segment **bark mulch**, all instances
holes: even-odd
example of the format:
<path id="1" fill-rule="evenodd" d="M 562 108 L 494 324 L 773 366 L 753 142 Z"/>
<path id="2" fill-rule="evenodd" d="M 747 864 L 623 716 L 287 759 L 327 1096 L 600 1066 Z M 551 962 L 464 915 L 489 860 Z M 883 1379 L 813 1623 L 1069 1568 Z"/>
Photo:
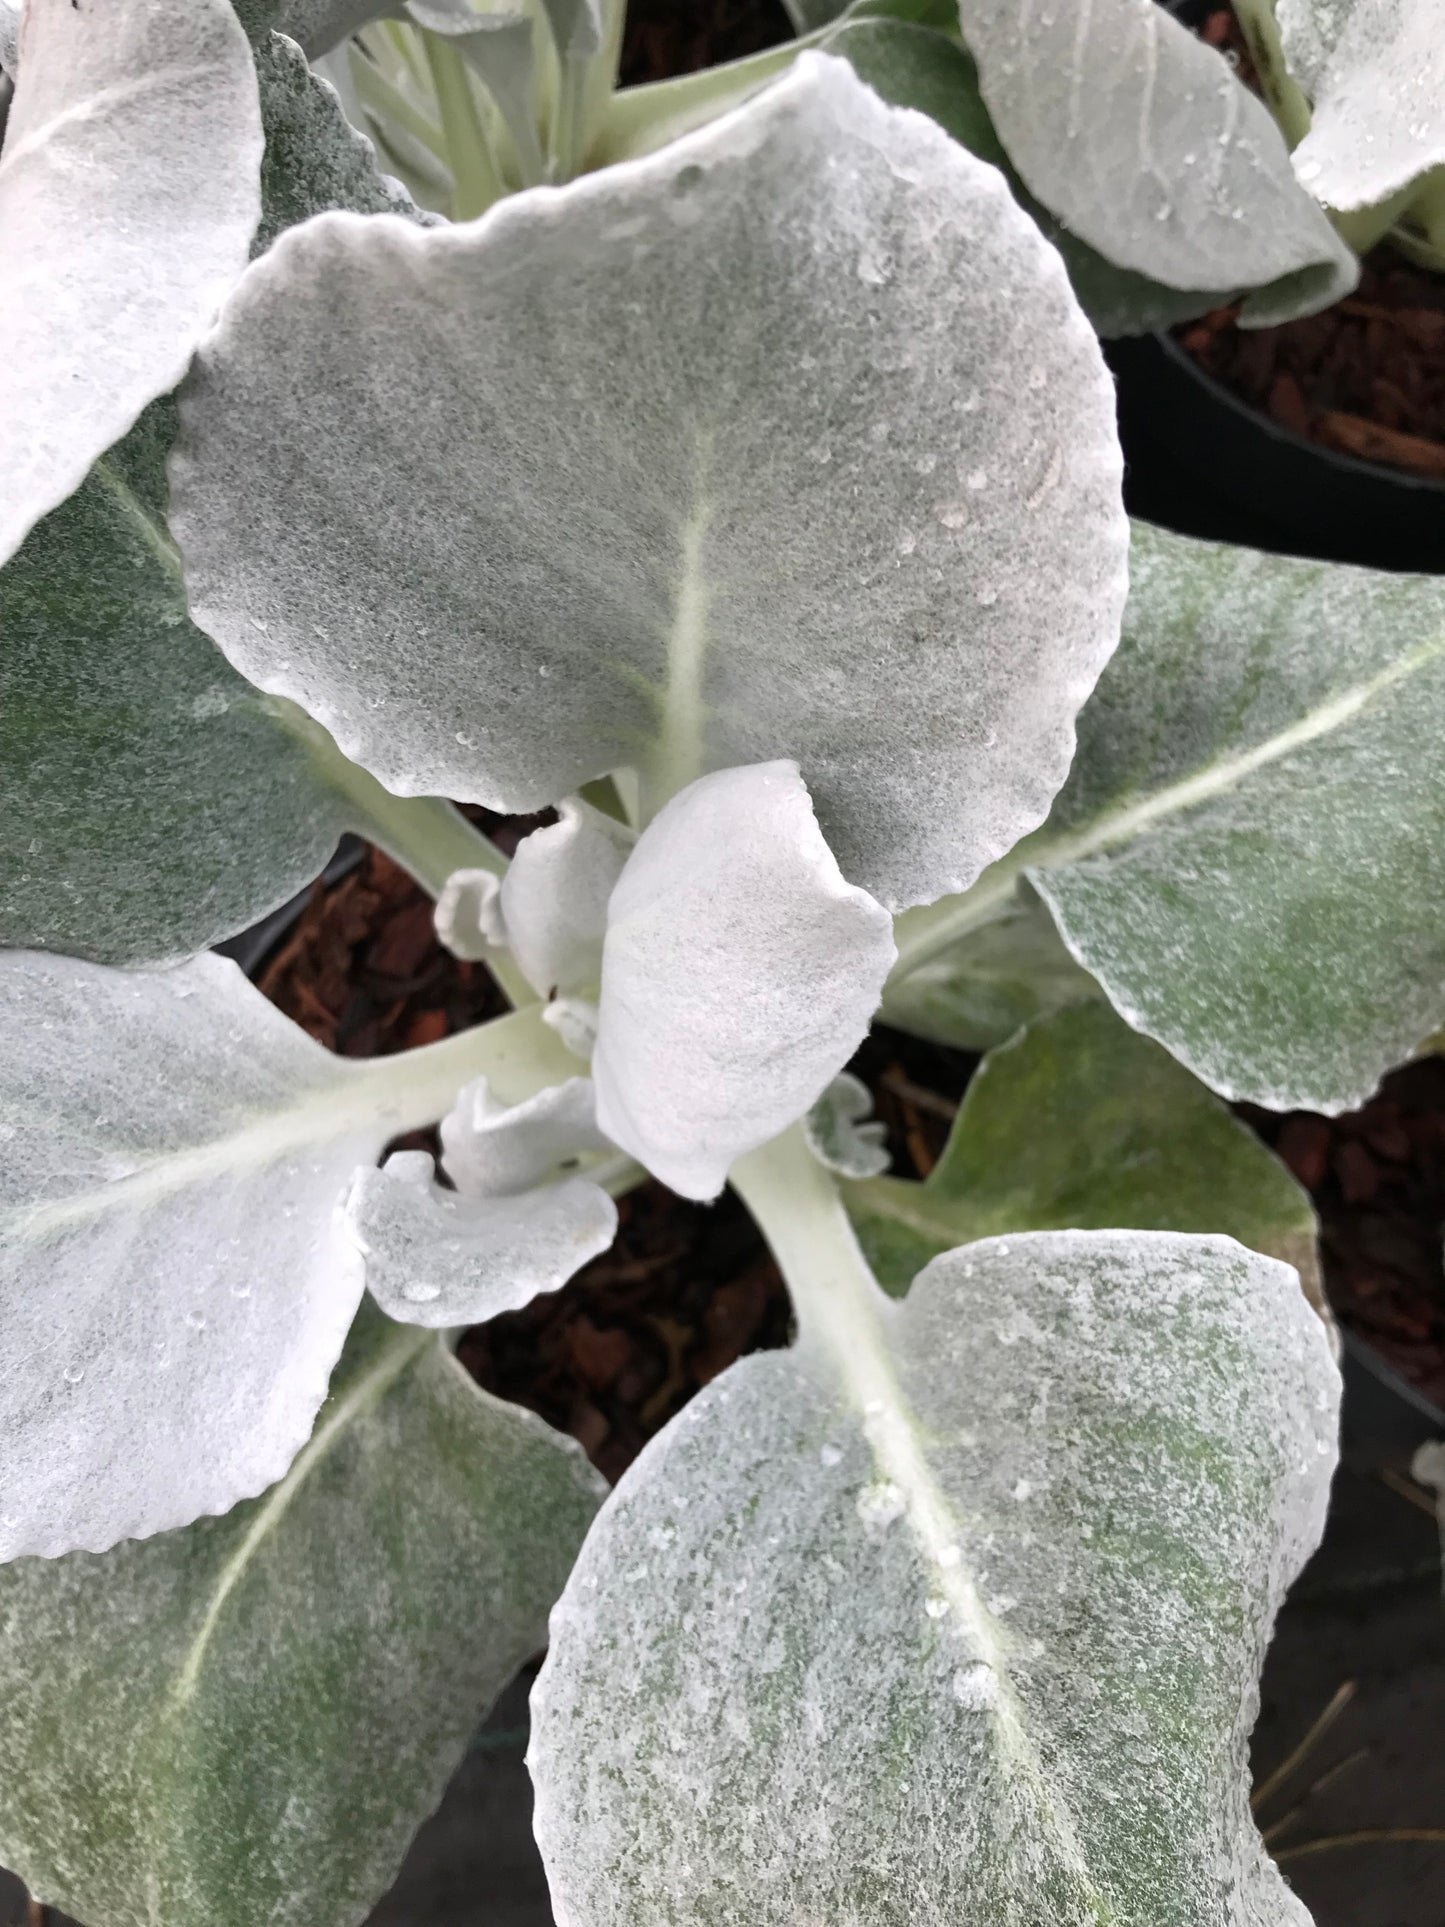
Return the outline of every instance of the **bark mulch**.
<path id="1" fill-rule="evenodd" d="M 618 1242 L 564 1287 L 465 1335 L 458 1355 L 485 1389 L 529 1407 L 579 1440 L 599 1469 L 614 1482 L 645 1443 L 696 1392 L 744 1353 L 788 1342 L 791 1312 L 782 1280 L 749 1216 L 730 1193 L 711 1206 L 694 1205 L 650 1180 L 621 1201 Z M 1400 1070 L 1363 1112 L 1332 1120 L 1302 1113 L 1282 1118 L 1242 1106 L 1241 1113 L 1311 1192 L 1320 1215 L 1326 1284 L 1337 1313 L 1426 1395 L 1445 1405 L 1445 1286 L 1440 1255 L 1445 1216 L 1445 1059 L 1429 1057 Z M 349 1056 L 382 1054 L 435 1040 L 505 1009 L 484 968 L 454 959 L 434 939 L 430 900 L 395 864 L 370 849 L 352 873 L 314 889 L 295 927 L 257 978 L 267 995 L 322 1043 Z M 898 1176 L 925 1177 L 938 1159 L 976 1059 L 880 1028 L 852 1065 L 872 1090 Z M 500 826 L 499 841 L 512 842 L 530 821 Z M 404 1141 L 435 1149 L 430 1133 Z"/>

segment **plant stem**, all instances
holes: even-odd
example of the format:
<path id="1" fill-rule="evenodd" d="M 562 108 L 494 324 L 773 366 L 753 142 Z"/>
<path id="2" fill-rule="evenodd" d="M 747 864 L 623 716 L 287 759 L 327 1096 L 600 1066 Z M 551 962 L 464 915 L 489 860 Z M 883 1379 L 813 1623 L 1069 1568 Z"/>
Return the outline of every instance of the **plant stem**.
<path id="1" fill-rule="evenodd" d="M 1313 116 L 1307 99 L 1289 73 L 1271 0 L 1233 0 L 1234 10 L 1268 104 L 1290 148 L 1296 147 L 1309 130 Z"/>
<path id="2" fill-rule="evenodd" d="M 406 870 L 435 899 L 457 870 L 484 870 L 499 877 L 505 874 L 507 861 L 489 840 L 448 801 L 433 797 L 399 797 L 388 790 L 372 774 L 343 755 L 329 734 L 297 705 L 280 697 L 265 699 L 275 715 L 306 746 L 328 786 L 344 798 L 351 809 L 350 825 Z M 516 1009 L 535 1002 L 537 995 L 506 951 L 490 951 L 485 962 L 505 995 Z"/>
<path id="3" fill-rule="evenodd" d="M 360 1064 L 348 1103 L 352 1109 L 363 1109 L 393 1125 L 395 1134 L 433 1124 L 449 1111 L 462 1087 L 484 1075 L 492 1095 L 502 1104 L 514 1105 L 578 1074 L 578 1062 L 542 1017 L 542 1006 L 534 1001 L 530 1006 L 427 1045 Z"/>
<path id="4" fill-rule="evenodd" d="M 466 67 L 459 52 L 439 36 L 422 31 L 422 37 L 439 108 L 454 184 L 453 218 L 461 222 L 476 218 L 506 192 L 488 145 L 474 99 Z"/>
<path id="5" fill-rule="evenodd" d="M 868 1375 L 869 1361 L 887 1356 L 882 1337 L 887 1324 L 898 1315 L 898 1306 L 884 1294 L 870 1270 L 832 1177 L 810 1150 L 800 1123 L 737 1162 L 728 1178 L 760 1227 L 788 1285 L 801 1335 L 822 1342 L 833 1352 L 846 1383 Z M 865 1404 L 882 1394 L 880 1387 L 858 1383 L 860 1399 Z M 895 1396 L 889 1376 L 888 1396 Z"/>

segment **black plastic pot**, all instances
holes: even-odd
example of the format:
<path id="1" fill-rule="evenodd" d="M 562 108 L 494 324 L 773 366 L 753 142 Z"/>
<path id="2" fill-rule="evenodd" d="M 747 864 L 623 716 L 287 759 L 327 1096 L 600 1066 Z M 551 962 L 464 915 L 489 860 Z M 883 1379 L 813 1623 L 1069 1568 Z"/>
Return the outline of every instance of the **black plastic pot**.
<path id="1" fill-rule="evenodd" d="M 1283 429 L 1214 380 L 1169 336 L 1157 335 L 1105 343 L 1105 353 L 1118 383 L 1119 428 L 1126 461 L 1125 500 L 1131 514 L 1186 534 L 1238 543 L 1261 549 L 1396 570 L 1445 573 L 1445 486 L 1335 453 Z"/>
<path id="2" fill-rule="evenodd" d="M 1118 382 L 1120 434 L 1126 461 L 1125 499 L 1130 513 L 1180 532 L 1269 550 L 1397 570 L 1445 573 L 1445 486 L 1327 450 L 1273 423 L 1211 377 L 1171 338 L 1162 334 L 1107 343 L 1104 350 Z M 1218 0 L 1168 0 L 1169 10 L 1188 25 L 1197 25 Z"/>

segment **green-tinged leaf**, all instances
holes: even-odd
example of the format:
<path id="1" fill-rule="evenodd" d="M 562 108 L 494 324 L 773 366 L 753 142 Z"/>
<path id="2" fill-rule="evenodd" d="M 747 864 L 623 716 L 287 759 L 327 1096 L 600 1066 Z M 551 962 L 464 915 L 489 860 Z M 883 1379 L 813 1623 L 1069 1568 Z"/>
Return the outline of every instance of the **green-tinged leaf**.
<path id="1" fill-rule="evenodd" d="M 1326 205 L 1346 211 L 1381 206 L 1445 164 L 1445 33 L 1435 0 L 1277 0 L 1278 23 L 1287 67 L 1313 105 L 1312 124 L 1292 157 L 1298 179 Z"/>
<path id="2" fill-rule="evenodd" d="M 11 558 L 31 529 L 81 483 L 94 460 L 133 425 L 144 408 L 178 382 L 230 285 L 243 270 L 258 216 L 262 128 L 250 51 L 228 0 L 194 0 L 158 7 L 149 0 L 107 0 L 97 7 L 37 0 L 25 11 L 0 163 L 0 331 L 5 353 L 5 399 L 0 414 L 0 564 Z"/>
<path id="3" fill-rule="evenodd" d="M 468 1081 L 482 1073 L 501 1102 L 517 1102 L 569 1067 L 567 1055 L 535 1008 L 424 1049 L 361 1063 L 326 1052 L 265 1000 L 232 963 L 204 953 L 171 972 L 123 972 L 30 951 L 0 952 L 0 1142 L 0 1558 L 102 1549 L 220 1512 L 280 1479 L 308 1435 L 363 1289 L 362 1261 L 339 1212 L 355 1168 L 372 1163 L 390 1137 L 437 1120 Z"/>
<path id="4" fill-rule="evenodd" d="M 1356 285 L 1356 259 L 1293 175 L 1285 142 L 1264 104 L 1246 89 L 1220 56 L 1154 0 L 1090 0 L 1090 5 L 1023 7 L 1015 0 L 960 0 L 963 37 L 978 62 L 984 98 L 1014 167 L 1057 220 L 1115 265 L 1181 290 L 1240 288 L 1254 290 L 1243 309 L 1246 325 L 1266 325 L 1331 304 Z"/>
<path id="5" fill-rule="evenodd" d="M 434 1807 L 488 1704 L 545 1636 L 545 1622 L 601 1491 L 577 1449 L 530 1414 L 479 1392 L 435 1336 L 392 1325 L 370 1309 L 357 1322 L 312 1438 L 281 1485 L 224 1517 L 95 1556 L 22 1561 L 0 1570 L 0 1854 L 39 1897 L 98 1927 L 353 1927 L 389 1885 L 412 1833 Z"/>
<path id="6" fill-rule="evenodd" d="M 846 57 L 864 79 L 887 100 L 928 114 L 965 147 L 1002 171 L 1015 197 L 1062 255 L 1077 297 L 1099 333 L 1105 337 L 1151 331 L 1201 314 L 1231 298 L 1227 292 L 1172 288 L 1110 260 L 1062 225 L 1030 191 L 1010 161 L 983 103 L 975 60 L 957 40 L 915 24 L 855 16 L 844 21 L 823 43 L 827 51 Z"/>
<path id="7" fill-rule="evenodd" d="M 1008 910 L 1025 875 L 1050 908 L 1070 950 L 1133 1026 L 1158 1040 L 1217 1092 L 1277 1108 L 1336 1112 L 1358 1105 L 1445 1017 L 1445 581 L 1270 556 L 1187 540 L 1136 524 L 1124 640 L 1080 721 L 1078 757 L 1048 821 L 966 895 L 900 919 L 897 979 Z"/>
<path id="8" fill-rule="evenodd" d="M 1263 1650 L 1284 1588 L 1316 1541 L 1324 1517 L 1339 1389 L 1323 1330 L 1287 1268 L 1222 1239 L 1075 1231 L 989 1241 L 933 1261 L 901 1305 L 885 1300 L 852 1255 L 797 1290 L 804 1334 L 793 1351 L 749 1357 L 701 1393 L 625 1475 L 595 1524 L 552 1621 L 550 1653 L 532 1700 L 536 1825 L 558 1917 L 577 1927 L 790 1927 L 803 1920 L 891 1927 L 1161 1927 L 1162 1923 L 1306 1927 L 1307 1915 L 1268 1860 L 1250 1818 L 1247 1750 Z"/>
<path id="9" fill-rule="evenodd" d="M 970 1051 L 988 1050 L 1012 1037 L 1022 1026 L 1062 1008 L 1103 994 L 1092 977 L 1071 957 L 1046 909 L 1031 897 L 1017 897 L 995 918 L 930 956 L 886 991 L 883 1014 L 888 1023 L 930 1041 Z"/>
<path id="10" fill-rule="evenodd" d="M 38 525 L 0 575 L 0 814 L 0 941 L 122 963 L 171 961 L 226 936 L 277 905 L 315 874 L 345 828 L 375 829 L 370 810 L 388 800 L 295 709 L 265 697 L 243 680 L 188 618 L 179 562 L 166 528 L 165 462 L 175 425 L 169 400 L 154 404 L 128 436 L 101 458 L 76 493 Z M 258 53 L 267 133 L 262 239 L 328 206 L 395 211 L 400 198 L 375 172 L 369 144 L 345 125 L 329 90 L 310 75 L 295 48 L 273 36 Z"/>
<path id="11" fill-rule="evenodd" d="M 328 217 L 287 238 L 249 272 L 185 390 L 173 514 L 197 617 L 256 684 L 297 700 L 390 786 L 533 809 L 623 765 L 640 771 L 648 814 L 703 772 L 781 758 L 797 760 L 843 874 L 892 906 L 932 898 L 1041 818 L 1071 756 L 1074 717 L 1114 644 L 1123 573 L 1113 389 L 1057 260 L 998 179 L 923 117 L 889 109 L 841 61 L 810 51 L 756 99 L 641 161 L 501 202 L 478 222 L 443 230 Z"/>
<path id="12" fill-rule="evenodd" d="M 1043 1020 L 988 1055 L 971 1081 L 945 1151 L 924 1184 L 883 1176 L 844 1186 L 845 1201 L 868 1259 L 883 1288 L 901 1296 L 926 1261 L 946 1250 L 985 1237 L 1029 1230 L 1118 1228 L 1224 1234 L 1296 1268 L 1314 1304 L 1321 1305 L 1314 1213 L 1307 1196 L 1269 1149 L 1160 1046 L 1130 1030 L 1105 1004 L 1090 1002 Z"/>

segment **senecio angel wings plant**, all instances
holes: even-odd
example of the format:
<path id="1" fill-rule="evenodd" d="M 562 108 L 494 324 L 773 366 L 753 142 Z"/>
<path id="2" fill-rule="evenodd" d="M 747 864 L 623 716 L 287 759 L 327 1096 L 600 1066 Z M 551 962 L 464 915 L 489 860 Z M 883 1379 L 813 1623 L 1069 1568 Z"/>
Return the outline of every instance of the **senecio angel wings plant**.
<path id="1" fill-rule="evenodd" d="M 4 418 L 0 1175 L 0 1856 L 91 1927 L 358 1921 L 378 1897 L 501 1685 L 551 1635 L 532 1710 L 538 1834 L 561 1923 L 1296 1923 L 1305 1920 L 1250 1823 L 1245 1755 L 1262 1650 L 1283 1590 L 1320 1531 L 1338 1387 L 1314 1286 L 1308 1201 L 1212 1095 L 1342 1109 L 1445 1021 L 1445 608 L 1438 585 L 1182 542 L 1124 522 L 1109 379 L 1039 202 L 979 147 L 990 8 L 965 6 L 964 32 L 868 9 L 756 66 L 613 95 L 618 11 L 577 2 L 471 21 L 418 5 L 455 176 L 485 211 L 452 224 L 386 177 L 309 64 L 376 10 L 315 0 L 30 0 L 4 55 L 15 82 L 0 172 L 11 395 Z M 606 1497 L 573 1443 L 465 1377 L 450 1335 L 565 1282 L 614 1236 L 617 1198 L 648 1174 L 697 1201 L 737 1188 L 780 1261 L 798 1319 L 790 1349 L 743 1360 L 698 1395 Z M 353 1063 L 317 1047 L 207 946 L 285 899 L 349 827 L 374 838 L 433 892 L 442 938 L 495 972 L 512 1013 L 419 1050 Z M 927 1183 L 892 1178 L 848 1062 L 877 1010 L 923 1034 L 992 1046 Z M 509 863 L 443 798 L 556 815 Z M 393 82 L 394 141 L 436 128 Z M 389 1142 L 437 1123 L 441 1162 Z"/>

